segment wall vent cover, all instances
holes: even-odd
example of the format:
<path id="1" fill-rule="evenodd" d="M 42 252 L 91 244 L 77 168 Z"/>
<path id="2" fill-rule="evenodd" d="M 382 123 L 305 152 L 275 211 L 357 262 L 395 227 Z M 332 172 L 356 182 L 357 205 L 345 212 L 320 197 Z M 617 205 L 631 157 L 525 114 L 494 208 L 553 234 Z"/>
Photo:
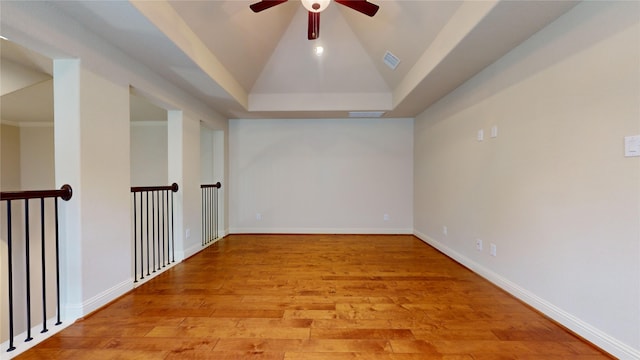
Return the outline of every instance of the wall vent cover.
<path id="1" fill-rule="evenodd" d="M 395 70 L 399 64 L 400 63 L 400 59 L 390 52 L 388 50 L 383 57 L 383 61 L 387 66 L 393 70 Z"/>

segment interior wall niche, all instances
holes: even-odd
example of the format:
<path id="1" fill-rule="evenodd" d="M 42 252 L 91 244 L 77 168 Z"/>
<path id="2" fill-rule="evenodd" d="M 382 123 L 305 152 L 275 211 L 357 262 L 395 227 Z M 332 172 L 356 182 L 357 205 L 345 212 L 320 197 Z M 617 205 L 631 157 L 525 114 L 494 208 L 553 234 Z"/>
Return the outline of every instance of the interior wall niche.
<path id="1" fill-rule="evenodd" d="M 131 139 L 130 143 L 131 149 L 131 186 L 153 186 L 168 185 L 168 143 L 167 120 L 167 111 L 155 105 L 145 98 L 132 93 L 130 99 Z"/>

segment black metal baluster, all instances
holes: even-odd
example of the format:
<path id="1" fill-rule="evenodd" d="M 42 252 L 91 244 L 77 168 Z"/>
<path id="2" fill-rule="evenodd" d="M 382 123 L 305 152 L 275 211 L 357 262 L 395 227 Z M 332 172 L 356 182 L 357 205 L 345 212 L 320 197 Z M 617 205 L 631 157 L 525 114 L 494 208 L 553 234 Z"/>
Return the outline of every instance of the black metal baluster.
<path id="1" fill-rule="evenodd" d="M 208 222 L 209 215 L 208 215 L 210 210 L 209 207 L 208 190 L 205 186 L 205 188 L 203 188 L 203 194 L 204 198 L 205 208 L 203 215 L 203 220 L 205 224 L 205 232 L 203 233 L 205 245 L 208 244 L 209 237 L 209 220 Z"/>
<path id="2" fill-rule="evenodd" d="M 210 190 L 207 186 L 204 190 L 206 202 L 206 208 L 204 216 L 205 216 L 206 227 L 205 236 L 205 244 L 208 244 L 210 240 Z"/>
<path id="3" fill-rule="evenodd" d="M 156 216 L 157 218 L 157 222 L 156 226 L 157 226 L 156 248 L 154 252 L 154 260 L 157 255 L 157 270 L 161 270 L 160 263 L 160 217 L 161 209 L 160 211 L 161 205 L 160 207 L 159 192 L 161 191 L 155 191 L 157 206 Z"/>
<path id="4" fill-rule="evenodd" d="M 172 191 L 171 196 L 171 232 L 172 252 L 172 262 L 175 262 L 175 243 L 174 222 L 174 194 Z"/>
<path id="5" fill-rule="evenodd" d="M 211 193 L 210 215 L 211 230 L 210 233 L 210 242 L 213 242 L 215 239 L 215 234 L 216 230 L 215 225 L 215 201 L 216 189 L 217 188 L 213 187 L 210 189 Z"/>
<path id="6" fill-rule="evenodd" d="M 169 218 L 168 220 L 169 212 L 169 194 L 170 190 L 165 193 L 165 197 L 167 208 L 167 216 L 166 214 L 167 220 L 167 237 L 165 246 L 167 251 L 166 255 L 166 262 L 168 266 L 170 264 L 169 257 L 170 252 L 169 251 Z"/>
<path id="7" fill-rule="evenodd" d="M 48 331 L 46 321 L 47 323 L 46 300 L 46 274 L 45 241 L 45 199 L 43 196 L 40 203 L 41 207 L 41 253 L 42 269 L 42 292 L 43 324 L 42 334 Z"/>
<path id="8" fill-rule="evenodd" d="M 59 232 L 58 209 L 58 198 L 56 197 L 54 198 L 55 216 L 55 245 L 56 251 L 55 249 L 56 263 L 56 291 L 57 313 L 57 321 L 55 325 L 61 325 L 61 316 L 60 293 L 60 275 L 59 262 L 60 264 L 59 257 Z"/>
<path id="9" fill-rule="evenodd" d="M 212 187 L 210 191 L 211 191 L 211 195 L 210 216 L 211 227 L 210 238 L 210 242 L 211 242 L 215 241 L 216 237 L 215 235 L 217 230 L 216 231 L 215 220 L 216 213 L 215 206 L 215 199 L 217 188 L 213 187 Z"/>
<path id="10" fill-rule="evenodd" d="M 218 232 L 218 213 L 219 215 L 218 208 L 218 195 L 219 187 L 217 187 L 215 188 L 214 197 L 214 212 L 215 232 L 215 239 L 217 239 L 219 235 Z"/>
<path id="11" fill-rule="evenodd" d="M 141 280 L 144 279 L 144 274 L 143 261 L 144 257 L 143 252 L 144 248 L 143 241 L 143 224 L 144 222 L 142 214 L 143 214 L 143 193 L 141 193 L 140 200 L 140 266 Z"/>
<path id="12" fill-rule="evenodd" d="M 12 219 L 11 215 L 12 211 L 11 206 L 11 200 L 7 200 L 7 229 L 8 233 L 7 235 L 8 265 L 8 292 L 9 300 L 8 298 L 9 308 L 9 347 L 6 352 L 12 351 L 16 349 L 14 345 L 14 331 L 13 296 L 13 285 L 12 254 Z"/>
<path id="13" fill-rule="evenodd" d="M 137 251 L 136 246 L 137 234 L 136 229 L 137 231 L 137 217 L 136 198 L 136 194 L 134 191 L 133 195 L 133 199 L 134 221 L 134 240 L 133 242 L 134 252 L 133 256 L 134 260 L 134 283 L 137 283 L 137 269 L 136 271 L 137 265 Z"/>
<path id="14" fill-rule="evenodd" d="M 166 267 L 165 256 L 165 246 L 166 242 L 165 231 L 165 211 L 166 209 L 164 200 L 164 196 L 163 196 L 166 191 L 159 192 L 162 202 L 162 267 Z"/>
<path id="15" fill-rule="evenodd" d="M 31 301 L 30 297 L 31 293 L 30 284 L 30 249 L 29 242 L 30 244 L 29 223 L 29 200 L 25 198 L 25 232 L 26 254 L 26 297 L 27 335 L 25 342 L 27 342 L 33 339 L 31 336 Z"/>
<path id="16" fill-rule="evenodd" d="M 214 239 L 214 234 L 215 230 L 214 223 L 213 218 L 214 220 L 214 200 L 215 188 L 211 187 L 209 191 L 210 191 L 210 202 L 209 221 L 210 225 L 209 240 L 210 244 Z"/>
<path id="17" fill-rule="evenodd" d="M 204 196 L 204 188 L 200 188 L 200 203 L 201 207 L 200 212 L 203 216 L 200 216 L 200 221 L 203 223 L 201 224 L 202 230 L 202 244 L 200 245 L 204 246 L 205 242 L 205 223 L 204 219 L 205 219 L 204 213 L 205 215 Z"/>
<path id="18" fill-rule="evenodd" d="M 155 237 L 156 239 L 155 230 L 156 227 L 155 222 L 155 217 L 156 219 L 155 210 L 155 201 L 154 192 L 150 192 L 152 200 L 152 233 L 151 242 L 152 246 L 151 250 L 152 264 L 152 272 L 155 272 Z"/>
<path id="19" fill-rule="evenodd" d="M 215 187 L 210 188 L 210 211 L 209 220 L 211 225 L 211 229 L 209 238 L 211 243 L 215 238 L 215 220 L 214 222 L 215 214 Z"/>
<path id="20" fill-rule="evenodd" d="M 150 235 L 149 228 L 149 192 L 145 192 L 146 198 L 146 221 L 146 248 L 147 268 L 147 276 L 151 275 L 150 274 L 149 266 L 150 262 L 149 253 L 149 245 L 150 247 L 149 240 L 149 233 Z"/>

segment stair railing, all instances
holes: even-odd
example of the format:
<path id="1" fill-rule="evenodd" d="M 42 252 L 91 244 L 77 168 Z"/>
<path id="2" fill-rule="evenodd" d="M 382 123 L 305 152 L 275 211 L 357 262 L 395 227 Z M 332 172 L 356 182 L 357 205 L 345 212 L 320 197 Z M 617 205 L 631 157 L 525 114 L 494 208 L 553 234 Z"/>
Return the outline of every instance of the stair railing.
<path id="1" fill-rule="evenodd" d="M 169 186 L 158 186 L 130 187 L 133 197 L 134 235 L 133 239 L 134 259 L 134 282 L 145 279 L 165 267 L 175 262 L 174 205 L 174 195 L 179 189 L 178 184 L 174 183 Z"/>
<path id="2" fill-rule="evenodd" d="M 202 246 L 206 246 L 214 241 L 219 237 L 218 224 L 218 215 L 219 211 L 218 206 L 218 193 L 222 183 L 218 182 L 214 184 L 205 184 L 201 185 L 202 221 Z"/>
<path id="3" fill-rule="evenodd" d="M 72 187 L 65 184 L 58 190 L 14 191 L 0 193 L 0 201 L 6 202 L 6 234 L 3 230 L 2 235 L 6 235 L 7 251 L 6 268 L 8 279 L 8 319 L 9 335 L 7 352 L 15 351 L 15 304 L 16 296 L 25 301 L 24 308 L 24 326 L 26 333 L 25 343 L 33 340 L 32 333 L 32 292 L 41 291 L 42 321 L 42 328 L 41 333 L 45 333 L 49 330 L 47 326 L 47 291 L 48 285 L 53 286 L 51 281 L 55 281 L 56 313 L 56 326 L 61 324 L 60 291 L 60 261 L 59 250 L 60 246 L 58 216 L 58 197 L 67 202 L 72 196 Z M 30 200 L 36 200 L 40 205 L 40 249 L 41 289 L 38 289 L 36 284 L 32 284 L 32 261 L 39 261 L 33 258 L 31 247 L 34 240 L 31 235 L 32 225 L 30 221 Z M 16 294 L 14 286 L 14 247 L 16 243 L 21 244 L 23 239 L 24 253 L 24 293 Z M 46 251 L 47 247 L 47 238 L 45 202 L 49 198 L 53 198 L 55 225 L 55 254 L 50 254 Z M 14 235 L 19 229 L 14 230 L 14 223 L 23 223 L 24 234 L 16 240 Z M 47 260 L 55 262 L 55 280 L 51 274 L 47 274 Z M 24 211 L 22 220 L 20 209 L 16 207 L 11 207 L 15 204 L 23 207 Z M 17 219 L 12 217 L 14 212 L 18 214 Z M 33 268 L 37 270 L 37 263 Z M 54 255 L 56 259 L 51 259 Z"/>

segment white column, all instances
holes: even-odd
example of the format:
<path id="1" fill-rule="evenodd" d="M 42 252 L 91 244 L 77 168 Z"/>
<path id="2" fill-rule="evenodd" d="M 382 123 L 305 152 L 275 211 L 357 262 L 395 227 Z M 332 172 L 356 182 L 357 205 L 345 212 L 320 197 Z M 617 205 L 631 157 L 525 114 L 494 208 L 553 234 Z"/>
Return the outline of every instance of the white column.
<path id="1" fill-rule="evenodd" d="M 82 224 L 80 219 L 82 199 L 80 165 L 80 60 L 54 60 L 54 98 L 55 178 L 56 187 L 60 188 L 63 184 L 70 184 L 73 189 L 72 201 L 59 201 L 60 214 L 59 225 L 60 229 L 61 263 L 61 302 L 65 305 L 62 310 L 62 315 L 67 321 L 71 321 L 81 316 L 82 290 L 82 247 L 81 236 Z"/>
<path id="2" fill-rule="evenodd" d="M 184 259 L 184 232 L 183 228 L 184 200 L 183 161 L 183 112 L 179 110 L 169 110 L 167 113 L 168 153 L 168 179 L 170 184 L 176 182 L 179 186 L 179 191 L 174 194 L 174 219 L 175 253 L 176 262 Z"/>
<path id="3" fill-rule="evenodd" d="M 225 177 L 225 132 L 222 130 L 215 130 L 213 133 L 213 183 L 220 181 L 223 187 L 218 190 L 218 210 L 217 214 L 219 227 L 219 236 L 224 236 L 226 227 L 224 226 L 225 222 L 225 196 L 228 183 L 224 181 Z"/>

